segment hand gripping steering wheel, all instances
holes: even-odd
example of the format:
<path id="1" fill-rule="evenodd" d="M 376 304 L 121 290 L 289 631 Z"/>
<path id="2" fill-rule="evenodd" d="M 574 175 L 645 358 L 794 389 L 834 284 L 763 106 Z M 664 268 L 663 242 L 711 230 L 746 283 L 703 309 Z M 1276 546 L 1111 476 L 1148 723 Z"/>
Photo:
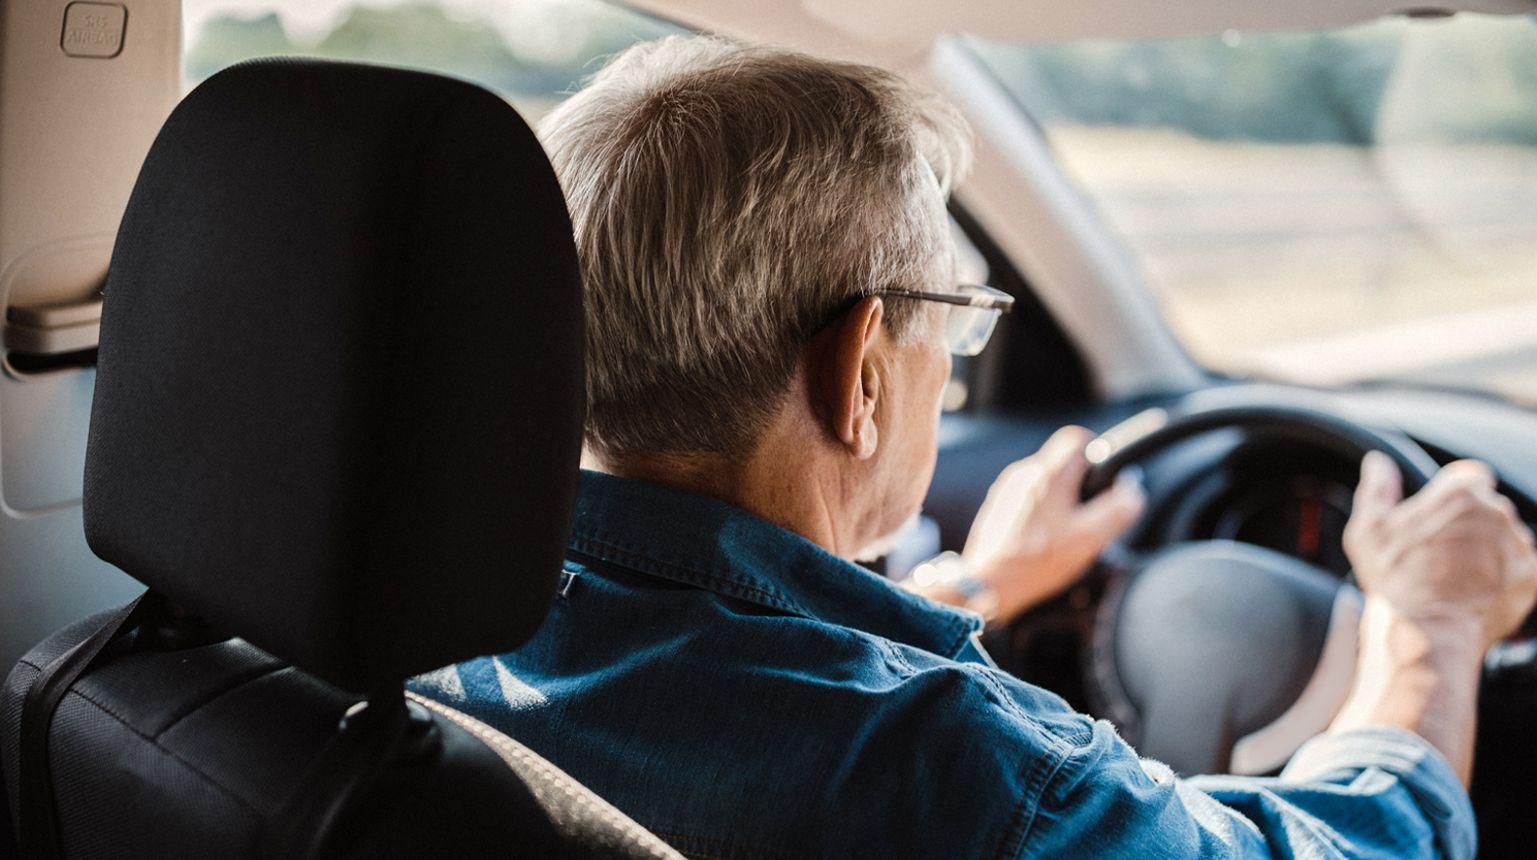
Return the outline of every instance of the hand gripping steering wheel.
<path id="1" fill-rule="evenodd" d="M 1306 739 L 1323 730 L 1342 704 L 1354 672 L 1361 595 L 1350 585 L 1304 561 L 1252 544 L 1214 540 L 1178 543 L 1143 552 L 1124 550 L 1102 560 L 1110 580 L 1094 626 L 1087 686 L 1096 712 L 1114 721 L 1142 754 L 1162 760 L 1181 773 L 1263 773 L 1279 768 Z M 1269 405 L 1208 408 L 1171 415 L 1159 409 L 1140 413 L 1091 442 L 1083 493 L 1085 499 L 1108 487 L 1118 472 L 1199 434 L 1230 428 L 1261 432 L 1356 461 L 1373 449 L 1389 455 L 1402 473 L 1406 496 L 1422 487 L 1438 467 L 1428 454 L 1402 433 L 1371 428 L 1307 406 Z"/>

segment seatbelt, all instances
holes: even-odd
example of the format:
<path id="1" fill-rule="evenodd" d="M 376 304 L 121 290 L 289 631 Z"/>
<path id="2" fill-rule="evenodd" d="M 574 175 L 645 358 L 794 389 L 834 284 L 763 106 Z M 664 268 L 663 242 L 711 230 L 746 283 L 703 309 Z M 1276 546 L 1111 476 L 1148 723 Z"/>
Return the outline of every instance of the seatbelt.
<path id="1" fill-rule="evenodd" d="M 87 638 L 46 665 L 30 685 L 25 696 L 21 718 L 18 763 L 18 816 L 19 842 L 23 856 L 32 860 L 51 860 L 63 857 L 48 749 L 48 736 L 53 717 L 62 698 L 82 675 L 91 668 L 107 645 L 121 633 L 138 625 L 145 614 L 147 592 L 114 614 Z"/>
<path id="2" fill-rule="evenodd" d="M 397 688 L 371 698 L 361 711 L 350 710 L 341 730 L 325 746 L 277 815 L 271 818 L 257 855 L 264 858 L 313 858 L 322 856 L 326 839 L 353 801 L 362 796 L 384 770 L 413 723 L 409 708 L 421 709 L 420 705 L 408 705 L 401 690 Z"/>

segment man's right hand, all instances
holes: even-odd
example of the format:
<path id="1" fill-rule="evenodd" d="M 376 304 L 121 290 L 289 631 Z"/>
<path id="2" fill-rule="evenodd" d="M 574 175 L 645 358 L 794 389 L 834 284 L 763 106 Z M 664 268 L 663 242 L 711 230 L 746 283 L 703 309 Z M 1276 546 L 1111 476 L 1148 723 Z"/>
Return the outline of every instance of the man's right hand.
<path id="1" fill-rule="evenodd" d="M 1401 476 L 1389 457 L 1374 451 L 1364 459 L 1352 514 L 1344 534 L 1344 544 L 1361 588 L 1368 597 L 1384 600 L 1412 621 L 1435 629 L 1475 627 L 1479 648 L 1485 649 L 1517 628 L 1537 599 L 1537 560 L 1532 531 L 1521 521 L 1511 501 L 1497 493 L 1495 475 L 1484 463 L 1468 460 L 1454 462 L 1441 469 L 1419 493 L 1403 501 Z"/>
<path id="2" fill-rule="evenodd" d="M 1443 754 L 1466 786 L 1471 774 L 1478 691 L 1483 655 L 1490 645 L 1514 631 L 1537 600 L 1537 559 L 1532 532 L 1520 521 L 1511 502 L 1497 493 L 1494 475 L 1484 463 L 1460 460 L 1441 469 L 1421 491 L 1404 501 L 1400 475 L 1390 459 L 1375 451 L 1365 458 L 1350 520 L 1345 531 L 1345 547 L 1366 598 L 1360 631 L 1358 667 L 1352 693 L 1331 727 L 1336 733 L 1369 726 L 1391 726 L 1417 733 Z"/>

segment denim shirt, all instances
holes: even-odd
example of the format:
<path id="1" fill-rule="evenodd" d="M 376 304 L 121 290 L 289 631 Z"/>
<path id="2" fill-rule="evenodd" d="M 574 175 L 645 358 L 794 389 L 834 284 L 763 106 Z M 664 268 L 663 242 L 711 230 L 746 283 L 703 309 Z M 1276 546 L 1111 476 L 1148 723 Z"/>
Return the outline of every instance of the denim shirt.
<path id="1" fill-rule="evenodd" d="M 630 480 L 585 471 L 560 596 L 536 637 L 515 652 L 472 660 L 416 678 L 411 688 L 459 708 L 527 744 L 686 854 L 699 857 L 1212 857 L 1473 856 L 1475 836 L 1469 799 L 1442 756 L 1412 734 L 1387 727 L 1327 735 L 1309 742 L 1279 778 L 1177 777 L 1165 766 L 1139 757 L 1108 725 L 1075 712 L 1058 696 L 990 667 L 975 639 L 979 618 L 917 597 L 803 539 L 722 502 Z"/>

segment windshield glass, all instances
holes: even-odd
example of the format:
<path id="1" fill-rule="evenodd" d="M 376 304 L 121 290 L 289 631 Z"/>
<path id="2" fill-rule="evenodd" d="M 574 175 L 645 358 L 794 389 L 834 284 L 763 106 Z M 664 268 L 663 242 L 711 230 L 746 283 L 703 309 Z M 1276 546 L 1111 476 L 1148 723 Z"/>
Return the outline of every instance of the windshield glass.
<path id="1" fill-rule="evenodd" d="M 184 0 L 183 82 L 187 90 L 229 64 L 263 56 L 302 56 L 387 64 L 433 71 L 471 80 L 503 95 L 532 121 L 579 88 L 585 78 L 598 71 L 604 58 L 634 43 L 682 31 L 674 26 L 601 0 L 313 0 Z"/>
<path id="2" fill-rule="evenodd" d="M 1327 384 L 1384 377 L 1483 389 L 1537 404 L 1537 18 L 1461 16 L 1442 20 L 1388 20 L 1331 33 L 1241 34 L 1153 41 L 1020 45 L 966 41 L 1042 129 L 1062 167 L 1129 247 L 1175 330 L 1195 357 L 1215 369 Z"/>

